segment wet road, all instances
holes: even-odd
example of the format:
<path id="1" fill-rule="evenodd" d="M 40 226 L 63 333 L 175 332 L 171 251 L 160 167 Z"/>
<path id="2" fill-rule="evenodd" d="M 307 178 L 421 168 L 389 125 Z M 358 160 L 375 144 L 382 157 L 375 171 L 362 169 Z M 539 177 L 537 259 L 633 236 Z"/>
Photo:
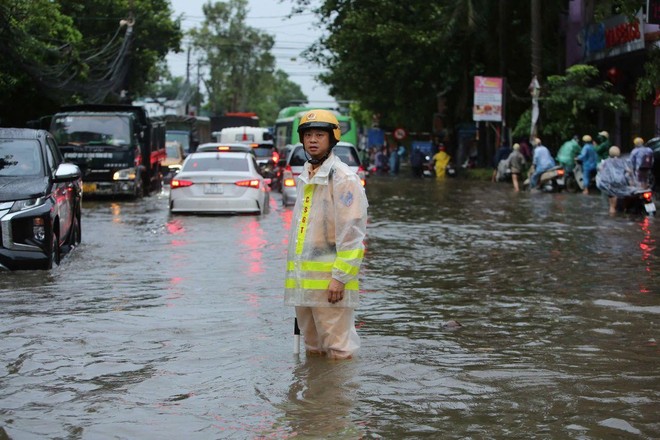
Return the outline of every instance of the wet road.
<path id="1" fill-rule="evenodd" d="M 360 355 L 347 363 L 292 355 L 292 310 L 282 305 L 286 234 L 291 222 L 291 209 L 278 206 L 279 194 L 272 195 L 270 212 L 262 217 L 170 216 L 164 195 L 135 202 L 84 202 L 83 243 L 52 272 L 0 273 L 0 438 L 136 439 L 141 438 L 193 439 L 524 438 L 565 439 L 660 438 L 660 372 L 658 368 L 660 301 L 658 248 L 660 220 L 607 215 L 606 201 L 597 195 L 513 194 L 508 185 L 460 180 L 436 181 L 376 177 L 369 179 L 370 224 L 362 282 L 364 303 L 356 316 L 363 345 Z M 453 319 L 463 324 L 458 330 L 444 326 Z"/>

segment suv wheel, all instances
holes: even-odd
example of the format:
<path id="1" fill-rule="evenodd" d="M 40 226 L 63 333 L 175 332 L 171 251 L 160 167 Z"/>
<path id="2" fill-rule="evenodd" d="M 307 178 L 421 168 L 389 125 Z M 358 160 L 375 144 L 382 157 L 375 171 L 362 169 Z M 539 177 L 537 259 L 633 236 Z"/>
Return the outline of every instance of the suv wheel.
<path id="1" fill-rule="evenodd" d="M 60 264 L 61 256 L 61 252 L 59 244 L 59 238 L 58 233 L 54 231 L 52 235 L 52 242 L 47 265 L 47 269 L 51 269 Z"/>

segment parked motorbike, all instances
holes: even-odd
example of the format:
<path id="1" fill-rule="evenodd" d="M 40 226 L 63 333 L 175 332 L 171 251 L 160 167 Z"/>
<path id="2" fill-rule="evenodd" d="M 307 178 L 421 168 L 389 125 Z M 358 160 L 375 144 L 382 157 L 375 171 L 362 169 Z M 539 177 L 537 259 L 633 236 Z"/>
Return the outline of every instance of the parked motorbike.
<path id="1" fill-rule="evenodd" d="M 561 192 L 565 187 L 565 169 L 561 166 L 556 166 L 549 169 L 542 173 L 538 181 L 538 188 L 544 192 Z M 522 185 L 529 187 L 530 181 L 529 176 Z M 534 168 L 533 164 L 529 171 L 529 175 L 530 177 L 534 172 Z"/>
<path id="2" fill-rule="evenodd" d="M 617 198 L 617 211 L 633 214 L 655 216 L 656 208 L 653 198 L 653 193 L 651 189 L 638 189 L 630 195 L 626 197 L 621 197 Z"/>
<path id="3" fill-rule="evenodd" d="M 451 177 L 455 177 L 457 176 L 457 172 L 456 169 L 452 163 L 450 163 L 446 166 L 445 171 L 446 169 L 446 176 Z"/>

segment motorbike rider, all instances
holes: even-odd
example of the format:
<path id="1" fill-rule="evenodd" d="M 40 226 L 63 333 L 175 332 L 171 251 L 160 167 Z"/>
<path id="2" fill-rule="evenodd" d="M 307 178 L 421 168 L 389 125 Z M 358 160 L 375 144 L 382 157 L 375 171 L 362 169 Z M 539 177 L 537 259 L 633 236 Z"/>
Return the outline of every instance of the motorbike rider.
<path id="1" fill-rule="evenodd" d="M 580 162 L 582 164 L 583 178 L 583 194 L 588 195 L 589 193 L 589 186 L 591 182 L 591 176 L 596 172 L 598 160 L 598 156 L 594 147 L 593 140 L 590 135 L 583 135 L 582 140 L 583 146 L 580 154 L 575 159 L 576 162 Z"/>
<path id="2" fill-rule="evenodd" d="M 308 158 L 303 171 L 298 178 L 297 197 L 289 234 L 285 286 L 285 305 L 295 306 L 296 316 L 308 354 L 325 355 L 334 359 L 348 359 L 359 348 L 360 342 L 354 323 L 354 309 L 359 303 L 358 275 L 364 254 L 368 203 L 365 192 L 357 175 L 332 152 L 333 148 L 340 139 L 341 132 L 337 118 L 330 110 L 309 110 L 301 119 L 298 132 Z"/>
<path id="3" fill-rule="evenodd" d="M 643 189 L 649 188 L 649 175 L 654 163 L 654 159 L 653 150 L 645 145 L 643 138 L 637 137 L 633 140 L 634 147 L 630 155 L 630 161 L 634 170 L 638 185 Z"/>
<path id="4" fill-rule="evenodd" d="M 574 135 L 571 139 L 563 143 L 559 149 L 556 158 L 557 163 L 564 167 L 567 173 L 571 173 L 575 164 L 575 157 L 579 154 L 581 149 L 578 140 L 579 139 L 577 135 Z"/>
<path id="5" fill-rule="evenodd" d="M 536 137 L 533 142 L 534 146 L 533 161 L 534 171 L 530 178 L 530 189 L 536 188 L 538 184 L 539 178 L 544 172 L 556 166 L 556 164 L 547 147 L 544 146 L 540 138 Z"/>
<path id="6" fill-rule="evenodd" d="M 452 158 L 447 154 L 445 144 L 440 144 L 438 153 L 435 154 L 432 159 L 433 160 L 436 177 L 438 179 L 443 179 L 445 176 L 446 168 Z"/>
<path id="7" fill-rule="evenodd" d="M 606 131 L 602 131 L 597 134 L 596 141 L 597 139 L 598 144 L 595 148 L 596 152 L 598 156 L 598 161 L 600 161 L 609 158 L 609 148 L 612 146 L 609 137 L 609 133 Z"/>

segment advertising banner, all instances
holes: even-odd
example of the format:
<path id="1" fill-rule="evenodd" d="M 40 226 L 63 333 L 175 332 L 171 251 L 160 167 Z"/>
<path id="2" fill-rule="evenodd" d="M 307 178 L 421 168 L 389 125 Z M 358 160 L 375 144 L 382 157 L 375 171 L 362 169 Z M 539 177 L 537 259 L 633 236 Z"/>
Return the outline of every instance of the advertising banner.
<path id="1" fill-rule="evenodd" d="M 641 10 L 632 20 L 625 15 L 621 15 L 613 16 L 599 23 L 593 24 L 584 29 L 582 36 L 584 52 L 583 57 L 583 62 L 588 62 L 616 56 L 639 50 L 644 49 L 644 27 L 642 23 L 643 14 Z"/>
<path id="2" fill-rule="evenodd" d="M 494 121 L 501 122 L 503 118 L 503 78 L 499 77 L 492 77 L 474 76 L 474 94 L 473 117 L 473 121 Z"/>

